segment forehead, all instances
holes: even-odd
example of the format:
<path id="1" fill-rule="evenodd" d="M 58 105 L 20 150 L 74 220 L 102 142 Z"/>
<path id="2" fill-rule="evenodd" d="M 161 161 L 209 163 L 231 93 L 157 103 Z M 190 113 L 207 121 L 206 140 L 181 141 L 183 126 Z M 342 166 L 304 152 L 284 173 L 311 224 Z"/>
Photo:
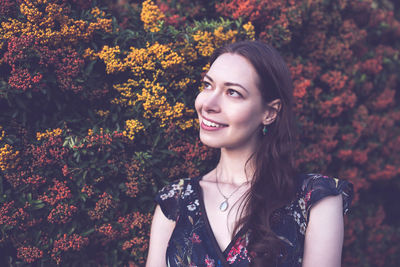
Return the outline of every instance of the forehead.
<path id="1" fill-rule="evenodd" d="M 249 89 L 257 88 L 258 80 L 258 76 L 255 69 L 251 63 L 244 57 L 240 55 L 228 53 L 226 53 L 219 56 L 213 63 L 207 73 L 215 82 L 227 82 L 238 83 L 245 87 Z"/>

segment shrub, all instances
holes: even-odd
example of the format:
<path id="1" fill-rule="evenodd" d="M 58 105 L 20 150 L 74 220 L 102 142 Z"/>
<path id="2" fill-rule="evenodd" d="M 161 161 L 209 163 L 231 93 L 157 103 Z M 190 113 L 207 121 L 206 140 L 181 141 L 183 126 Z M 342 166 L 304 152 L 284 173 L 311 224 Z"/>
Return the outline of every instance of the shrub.
<path id="1" fill-rule="evenodd" d="M 242 39 L 262 39 L 276 46 L 288 62 L 294 80 L 297 118 L 300 131 L 297 162 L 299 169 L 309 172 L 319 172 L 349 180 L 354 184 L 356 193 L 351 212 L 346 218 L 344 266 L 395 266 L 399 259 L 399 214 L 392 204 L 399 193 L 400 158 L 398 77 L 400 40 L 399 5 L 393 1 L 271 1 L 267 0 L 195 1 L 150 1 L 127 3 L 112 1 L 23 0 L 17 1 L 2 0 L 0 6 L 0 97 L 0 220 L 1 238 L 0 247 L 3 263 L 12 266 L 37 265 L 143 265 L 147 253 L 150 222 L 154 206 L 152 199 L 158 187 L 177 177 L 195 176 L 211 168 L 217 152 L 202 145 L 197 136 L 198 123 L 193 107 L 194 100 L 200 87 L 199 79 L 207 69 L 207 57 L 220 45 Z"/>

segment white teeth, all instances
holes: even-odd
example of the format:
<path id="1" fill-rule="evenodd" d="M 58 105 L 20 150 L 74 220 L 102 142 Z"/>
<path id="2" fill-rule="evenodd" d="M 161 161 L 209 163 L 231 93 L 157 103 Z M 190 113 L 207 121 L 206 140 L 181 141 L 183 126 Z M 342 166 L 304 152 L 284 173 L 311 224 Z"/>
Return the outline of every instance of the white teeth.
<path id="1" fill-rule="evenodd" d="M 203 123 L 207 126 L 214 127 L 223 127 L 223 125 L 217 124 L 207 120 L 203 119 Z"/>

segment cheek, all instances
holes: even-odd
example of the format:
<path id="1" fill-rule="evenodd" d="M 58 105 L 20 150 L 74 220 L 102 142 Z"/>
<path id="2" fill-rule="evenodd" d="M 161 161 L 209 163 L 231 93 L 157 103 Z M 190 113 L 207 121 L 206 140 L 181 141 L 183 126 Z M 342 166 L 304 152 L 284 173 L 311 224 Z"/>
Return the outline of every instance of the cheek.
<path id="1" fill-rule="evenodd" d="M 235 118 L 236 123 L 241 126 L 248 126 L 252 127 L 252 125 L 257 126 L 261 123 L 261 119 L 260 112 L 253 107 L 249 107 L 245 108 L 242 107 L 241 109 L 235 109 L 235 113 L 232 113 L 232 118 Z"/>
<path id="2" fill-rule="evenodd" d="M 201 91 L 197 96 L 195 100 L 195 109 L 197 113 L 199 113 L 203 102 L 203 100 L 204 96 L 203 98 Z"/>

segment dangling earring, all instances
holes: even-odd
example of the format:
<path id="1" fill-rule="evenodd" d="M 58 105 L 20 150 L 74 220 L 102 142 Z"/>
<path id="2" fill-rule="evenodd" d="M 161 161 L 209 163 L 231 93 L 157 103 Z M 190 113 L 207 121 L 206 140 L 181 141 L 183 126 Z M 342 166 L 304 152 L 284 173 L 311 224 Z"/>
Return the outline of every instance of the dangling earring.
<path id="1" fill-rule="evenodd" d="M 267 125 L 264 125 L 262 131 L 263 136 L 265 136 L 267 133 L 268 132 Z"/>

